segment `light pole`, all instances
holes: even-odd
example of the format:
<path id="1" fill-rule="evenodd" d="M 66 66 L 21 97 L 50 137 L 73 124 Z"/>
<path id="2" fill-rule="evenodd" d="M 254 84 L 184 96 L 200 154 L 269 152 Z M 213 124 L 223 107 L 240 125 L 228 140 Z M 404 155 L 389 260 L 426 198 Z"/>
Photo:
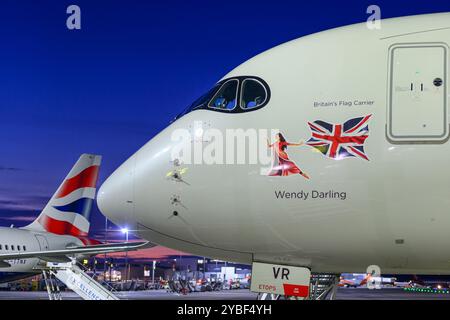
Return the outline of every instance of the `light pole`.
<path id="1" fill-rule="evenodd" d="M 128 251 L 126 251 L 125 268 L 125 280 L 128 280 Z M 121 229 L 122 233 L 124 233 L 126 237 L 126 241 L 128 244 L 128 240 L 129 230 L 127 228 L 123 228 Z"/>
<path id="2" fill-rule="evenodd" d="M 154 280 L 155 274 L 156 262 L 157 261 L 153 260 L 152 273 L 152 284 L 154 289 L 155 287 L 155 278 Z"/>
<path id="3" fill-rule="evenodd" d="M 104 280 L 106 283 L 106 279 L 107 263 L 107 254 L 105 251 L 104 258 L 104 273 L 103 278 L 104 276 Z M 108 219 L 105 215 L 105 244 L 107 243 L 107 239 L 108 225 Z M 110 281 L 112 280 L 110 279 L 109 279 Z"/>
<path id="4" fill-rule="evenodd" d="M 203 279 L 206 279 L 206 257 L 203 257 Z"/>

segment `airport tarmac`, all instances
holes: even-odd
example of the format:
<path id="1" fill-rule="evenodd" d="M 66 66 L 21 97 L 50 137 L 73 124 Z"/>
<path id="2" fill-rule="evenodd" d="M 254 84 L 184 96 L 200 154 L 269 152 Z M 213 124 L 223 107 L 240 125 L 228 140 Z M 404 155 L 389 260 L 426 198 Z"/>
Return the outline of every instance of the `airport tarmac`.
<path id="1" fill-rule="evenodd" d="M 193 300 L 256 300 L 256 294 L 243 289 L 241 290 L 226 290 L 214 292 L 199 292 L 186 295 L 180 295 L 166 292 L 165 290 L 118 292 L 118 298 L 128 300 Z M 399 288 L 388 288 L 377 290 L 370 290 L 366 288 L 339 288 L 336 298 L 338 300 L 450 300 L 450 294 L 442 294 L 411 292 L 407 292 Z M 0 291 L 0 300 L 48 300 L 47 291 L 31 292 L 8 291 Z M 74 293 L 69 291 L 61 293 L 64 300 L 77 300 L 82 299 Z"/>

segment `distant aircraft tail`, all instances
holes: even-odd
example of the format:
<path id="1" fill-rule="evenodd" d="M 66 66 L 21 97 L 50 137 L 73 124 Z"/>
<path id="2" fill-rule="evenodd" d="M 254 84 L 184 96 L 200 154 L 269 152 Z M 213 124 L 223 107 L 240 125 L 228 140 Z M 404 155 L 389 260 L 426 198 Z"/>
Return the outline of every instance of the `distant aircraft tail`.
<path id="1" fill-rule="evenodd" d="M 362 286 L 367 284 L 370 279 L 371 281 L 372 275 L 369 273 L 367 273 L 363 280 L 360 282 L 359 286 Z"/>
<path id="2" fill-rule="evenodd" d="M 96 193 L 96 187 L 99 169 L 101 162 L 101 155 L 82 154 L 56 192 L 36 220 L 24 228 L 30 230 L 48 232 L 63 235 L 71 235 L 77 237 L 85 237 L 88 235 L 90 224 L 89 220 L 92 206 Z"/>

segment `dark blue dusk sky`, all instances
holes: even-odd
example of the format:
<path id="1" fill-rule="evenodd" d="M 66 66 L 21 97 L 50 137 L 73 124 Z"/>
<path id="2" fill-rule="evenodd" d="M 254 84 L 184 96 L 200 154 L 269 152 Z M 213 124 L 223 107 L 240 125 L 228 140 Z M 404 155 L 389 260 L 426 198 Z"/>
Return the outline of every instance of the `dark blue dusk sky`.
<path id="1" fill-rule="evenodd" d="M 1 0 L 0 8 L 0 225 L 23 225 L 38 213 L 82 152 L 103 154 L 100 183 L 118 166 L 141 146 L 167 125 L 172 118 L 229 71 L 252 56 L 281 43 L 309 34 L 331 28 L 367 20 L 366 7 L 371 4 L 377 4 L 382 8 L 382 18 L 416 14 L 450 11 L 450 2 L 437 0 L 423 1 L 291 1 L 282 0 L 274 1 L 198 1 L 194 0 L 176 1 L 95 1 Z M 72 32 L 66 28 L 66 7 L 74 3 L 81 7 L 82 30 Z M 94 231 L 102 231 L 104 218 L 96 211 L 93 226 Z"/>

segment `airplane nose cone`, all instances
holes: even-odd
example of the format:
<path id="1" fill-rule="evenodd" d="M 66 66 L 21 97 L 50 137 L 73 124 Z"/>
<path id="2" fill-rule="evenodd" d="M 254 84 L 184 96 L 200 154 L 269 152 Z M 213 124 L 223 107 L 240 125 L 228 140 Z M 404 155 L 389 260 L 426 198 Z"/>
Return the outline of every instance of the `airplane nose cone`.
<path id="1" fill-rule="evenodd" d="M 120 227 L 129 228 L 134 225 L 134 194 L 133 190 L 134 170 L 134 157 L 132 157 L 121 166 L 103 183 L 98 192 L 97 201 L 98 206 L 101 212 L 113 222 Z"/>

